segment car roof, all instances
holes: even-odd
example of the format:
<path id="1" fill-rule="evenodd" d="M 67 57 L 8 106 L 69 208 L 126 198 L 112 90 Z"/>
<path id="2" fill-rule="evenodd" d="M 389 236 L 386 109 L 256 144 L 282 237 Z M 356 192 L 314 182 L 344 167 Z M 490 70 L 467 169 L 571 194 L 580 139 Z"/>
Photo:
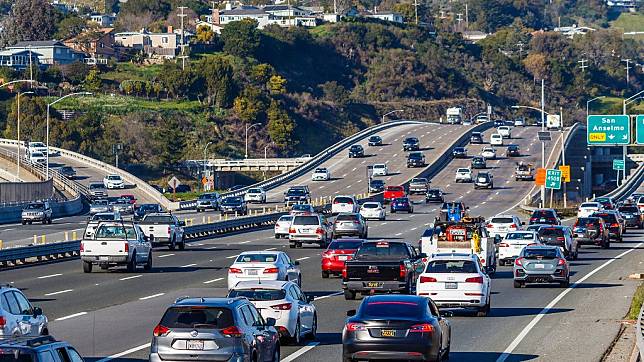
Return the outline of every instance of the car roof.
<path id="1" fill-rule="evenodd" d="M 507 214 L 498 214 L 492 217 L 493 218 L 511 218 L 515 217 L 515 215 Z"/>
<path id="2" fill-rule="evenodd" d="M 537 244 L 533 245 L 529 245 L 525 246 L 525 249 L 551 249 L 555 250 L 559 249 L 559 247 L 555 245 L 540 244 Z"/>
<path id="3" fill-rule="evenodd" d="M 427 298 L 421 296 L 413 295 L 391 294 L 382 294 L 376 295 L 369 296 L 365 298 L 363 303 L 378 302 L 397 302 L 395 301 L 404 302 L 413 302 L 421 304 L 426 302 Z M 392 314 L 396 313 L 392 310 Z"/>
<path id="4" fill-rule="evenodd" d="M 246 251 L 239 254 L 238 256 L 252 254 L 270 255 L 273 254 L 280 254 L 284 252 L 280 251 L 269 251 L 263 250 L 261 251 Z"/>
<path id="5" fill-rule="evenodd" d="M 474 260 L 479 258 L 475 255 L 474 254 L 458 253 L 436 253 L 438 254 L 433 254 L 428 258 L 429 260 L 427 261 L 438 260 Z"/>
<path id="6" fill-rule="evenodd" d="M 284 287 L 290 284 L 295 284 L 290 281 L 268 280 L 263 281 L 255 280 L 251 280 L 249 281 L 241 281 L 236 284 L 232 289 L 248 289 L 255 288 L 270 289 L 279 290 L 284 289 Z"/>
<path id="7" fill-rule="evenodd" d="M 248 302 L 248 299 L 244 297 L 229 298 L 221 297 L 182 297 L 178 298 L 172 306 L 205 306 L 222 307 L 234 306 L 240 303 Z"/>

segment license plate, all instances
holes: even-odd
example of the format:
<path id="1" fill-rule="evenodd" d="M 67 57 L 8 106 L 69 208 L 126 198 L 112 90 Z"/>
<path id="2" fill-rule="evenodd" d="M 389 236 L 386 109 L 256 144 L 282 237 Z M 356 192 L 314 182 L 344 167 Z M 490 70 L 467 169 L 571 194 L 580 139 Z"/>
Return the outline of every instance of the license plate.
<path id="1" fill-rule="evenodd" d="M 250 275 L 258 275 L 258 270 L 251 269 L 253 270 L 247 270 L 247 274 Z"/>
<path id="2" fill-rule="evenodd" d="M 367 285 L 367 287 L 372 288 L 377 288 L 381 287 L 381 283 L 377 282 L 368 282 Z"/>
<path id="3" fill-rule="evenodd" d="M 540 220 L 541 222 L 545 222 L 547 220 L 545 218 L 541 218 Z"/>
<path id="4" fill-rule="evenodd" d="M 545 267 L 545 265 L 543 264 L 535 264 L 535 268 L 538 269 L 544 269 Z"/>
<path id="5" fill-rule="evenodd" d="M 204 348 L 204 341 L 202 340 L 188 340 L 186 346 L 187 349 L 190 350 L 203 350 Z"/>
<path id="6" fill-rule="evenodd" d="M 394 337 L 395 335 L 395 330 L 381 330 L 381 336 L 384 337 Z"/>
<path id="7" fill-rule="evenodd" d="M 338 260 L 342 260 L 344 261 L 348 260 L 348 256 L 344 255 L 340 255 L 342 256 L 338 256 Z"/>
<path id="8" fill-rule="evenodd" d="M 99 260 L 104 261 L 108 261 L 109 259 L 109 258 L 105 256 L 101 256 L 100 255 Z"/>
<path id="9" fill-rule="evenodd" d="M 458 287 L 456 282 L 446 282 L 445 284 L 445 288 L 448 289 L 457 289 Z"/>
<path id="10" fill-rule="evenodd" d="M 306 229 L 302 229 L 303 234 L 304 233 L 308 233 L 311 232 L 311 229 L 305 228 Z"/>

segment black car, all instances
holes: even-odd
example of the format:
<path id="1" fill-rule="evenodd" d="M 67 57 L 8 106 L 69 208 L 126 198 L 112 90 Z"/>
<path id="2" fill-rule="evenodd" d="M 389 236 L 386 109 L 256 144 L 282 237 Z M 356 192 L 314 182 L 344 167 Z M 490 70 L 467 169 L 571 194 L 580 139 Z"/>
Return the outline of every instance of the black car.
<path id="1" fill-rule="evenodd" d="M 376 135 L 372 136 L 368 139 L 368 145 L 371 146 L 382 146 L 383 141 L 381 137 Z"/>
<path id="2" fill-rule="evenodd" d="M 624 231 L 616 214 L 612 211 L 599 211 L 601 212 L 596 212 L 591 215 L 593 217 L 598 217 L 602 219 L 605 223 L 609 231 L 609 238 L 618 242 L 623 242 L 623 235 Z"/>
<path id="3" fill-rule="evenodd" d="M 494 188 L 493 179 L 493 175 L 487 172 L 479 172 L 476 177 L 474 181 L 474 187 L 475 189 L 482 188 L 488 188 L 492 189 Z"/>
<path id="4" fill-rule="evenodd" d="M 74 179 L 74 178 L 76 175 L 76 171 L 70 166 L 62 166 L 58 171 L 60 174 L 68 179 Z"/>
<path id="5" fill-rule="evenodd" d="M 421 152 L 412 152 L 408 154 L 407 162 L 407 166 L 408 168 L 413 167 L 422 167 L 426 166 L 425 155 Z"/>
<path id="6" fill-rule="evenodd" d="M 626 205 L 618 207 L 618 211 L 622 214 L 625 220 L 626 227 L 636 227 L 640 229 L 644 228 L 644 223 L 642 219 L 642 214 L 637 206 L 638 205 L 632 205 L 628 204 L 630 205 Z"/>
<path id="7" fill-rule="evenodd" d="M 161 205 L 157 204 L 143 204 L 138 206 L 138 207 L 134 212 L 133 217 L 135 221 L 142 220 L 147 214 L 154 213 L 159 213 L 163 212 Z"/>
<path id="8" fill-rule="evenodd" d="M 420 148 L 419 142 L 418 138 L 414 137 L 407 137 L 403 142 L 403 151 L 418 151 Z"/>
<path id="9" fill-rule="evenodd" d="M 248 214 L 248 209 L 243 197 L 239 196 L 229 197 L 223 198 L 220 208 L 221 215 L 229 214 L 246 215 Z"/>
<path id="10" fill-rule="evenodd" d="M 429 189 L 426 194 L 425 198 L 425 202 L 428 203 L 443 203 L 444 201 L 444 197 L 442 191 L 439 189 Z"/>
<path id="11" fill-rule="evenodd" d="M 343 350 L 343 361 L 364 360 L 395 360 L 438 361 L 448 359 L 451 342 L 451 327 L 449 321 L 440 315 L 439 309 L 430 298 L 412 295 L 378 295 L 365 297 L 357 310 L 351 310 L 347 312 L 348 318 L 344 327 L 342 336 Z"/>
<path id="12" fill-rule="evenodd" d="M 472 158 L 471 163 L 471 168 L 474 169 L 486 169 L 486 160 L 484 157 L 478 156 L 476 156 Z"/>
<path id="13" fill-rule="evenodd" d="M 579 217 L 572 228 L 573 233 L 573 237 L 579 245 L 589 244 L 599 246 L 603 248 L 610 248 L 610 241 L 609 232 L 607 227 L 602 219 L 598 217 Z"/>
<path id="14" fill-rule="evenodd" d="M 529 221 L 529 225 L 537 224 L 554 225 L 560 225 L 561 223 L 560 219 L 557 213 L 554 209 L 538 209 L 533 211 Z"/>
<path id="15" fill-rule="evenodd" d="M 506 125 L 505 121 L 503 120 L 495 120 L 494 122 L 494 126 L 495 128 L 498 127 Z"/>
<path id="16" fill-rule="evenodd" d="M 470 139 L 470 143 L 473 144 L 480 144 L 484 143 L 483 137 L 481 133 L 479 132 L 472 132 Z"/>
<path id="17" fill-rule="evenodd" d="M 385 188 L 385 183 L 383 180 L 379 179 L 372 179 L 370 182 L 369 187 L 369 191 L 370 193 L 374 193 L 383 192 Z"/>
<path id="18" fill-rule="evenodd" d="M 349 158 L 363 157 L 364 155 L 364 148 L 360 145 L 352 145 L 349 150 Z"/>
<path id="19" fill-rule="evenodd" d="M 520 150 L 518 145 L 510 144 L 512 145 L 508 145 L 506 152 L 506 157 L 518 157 L 522 154 L 520 154 Z"/>
<path id="20" fill-rule="evenodd" d="M 467 151 L 465 147 L 455 147 L 452 152 L 453 157 L 456 158 L 466 158 L 467 156 Z"/>

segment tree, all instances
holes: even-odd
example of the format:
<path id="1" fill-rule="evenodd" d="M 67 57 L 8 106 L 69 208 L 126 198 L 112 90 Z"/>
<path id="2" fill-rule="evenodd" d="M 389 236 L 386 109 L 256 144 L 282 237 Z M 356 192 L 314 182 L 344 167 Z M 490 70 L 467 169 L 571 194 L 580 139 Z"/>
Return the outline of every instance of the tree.
<path id="1" fill-rule="evenodd" d="M 215 38 L 216 34 L 215 33 L 210 27 L 206 26 L 198 26 L 196 36 L 197 42 L 202 43 L 208 43 L 212 42 Z"/>
<path id="2" fill-rule="evenodd" d="M 100 89 L 102 85 L 102 81 L 99 75 L 99 71 L 95 69 L 91 69 L 85 78 L 84 83 L 83 81 L 83 86 L 86 91 L 92 92 L 96 92 Z"/>
<path id="3" fill-rule="evenodd" d="M 541 79 L 545 78 L 548 72 L 548 67 L 547 60 L 545 55 L 541 53 L 531 53 L 522 61 L 527 71 L 533 76 L 533 80 Z"/>
<path id="4" fill-rule="evenodd" d="M 155 138 L 161 145 L 160 164 L 166 167 L 174 165 L 183 159 L 183 153 L 186 147 L 186 133 L 182 127 L 187 123 L 185 119 L 180 119 L 179 115 L 175 114 L 171 114 L 169 115 L 164 115 L 163 119 L 157 124 Z"/>
<path id="5" fill-rule="evenodd" d="M 90 71 L 90 67 L 86 64 L 79 61 L 69 64 L 61 66 L 61 68 L 64 78 L 74 85 L 81 84 L 85 80 L 88 75 Z"/>
<path id="6" fill-rule="evenodd" d="M 169 95 L 173 96 L 174 98 L 187 97 L 190 89 L 194 81 L 194 77 L 189 69 L 183 70 L 180 64 L 167 61 L 163 65 L 157 79 L 163 84 Z"/>
<path id="7" fill-rule="evenodd" d="M 221 38 L 224 44 L 224 51 L 229 54 L 241 57 L 247 57 L 254 56 L 260 45 L 260 33 L 257 28 L 258 22 L 252 19 L 244 19 L 240 21 L 234 21 L 227 24 L 221 32 Z"/>
<path id="8" fill-rule="evenodd" d="M 274 68 L 270 64 L 263 63 L 252 66 L 250 74 L 251 74 L 251 78 L 255 84 L 263 86 L 267 84 L 270 78 L 275 72 Z"/>
<path id="9" fill-rule="evenodd" d="M 273 99 L 267 111 L 268 124 L 267 126 L 269 135 L 272 141 L 280 148 L 289 150 L 294 148 L 297 144 L 297 142 L 294 138 L 295 123 L 291 120 L 286 111 L 281 109 L 278 102 Z"/>
<path id="10" fill-rule="evenodd" d="M 24 96 L 20 98 L 20 107 L 21 123 L 20 128 L 22 140 L 31 140 L 33 141 L 45 139 L 46 112 L 47 106 L 44 98 L 38 97 L 30 97 Z M 17 103 L 15 98 L 11 105 L 11 109 L 7 117 L 7 122 L 4 134 L 8 138 L 17 139 Z"/>
<path id="11" fill-rule="evenodd" d="M 271 94 L 276 95 L 282 94 L 286 93 L 286 83 L 287 83 L 286 79 L 285 79 L 279 75 L 274 75 L 272 76 L 271 76 L 268 82 L 267 86 Z"/>
<path id="12" fill-rule="evenodd" d="M 230 107 L 234 96 L 234 90 L 233 69 L 229 61 L 223 57 L 218 56 L 205 58 L 200 62 L 197 68 L 198 74 L 203 77 L 206 84 L 207 90 L 208 104 L 214 104 L 219 107 L 224 108 Z"/>
<path id="13" fill-rule="evenodd" d="M 120 88 L 126 95 L 130 95 L 133 92 L 134 88 L 133 81 L 129 80 L 126 80 L 122 82 L 121 81 Z"/>
<path id="14" fill-rule="evenodd" d="M 88 23 L 83 19 L 74 15 L 70 16 L 66 17 L 58 23 L 58 29 L 55 35 L 55 39 L 65 40 L 76 36 L 82 33 Z"/>
<path id="15" fill-rule="evenodd" d="M 233 105 L 233 111 L 238 118 L 245 122 L 257 122 L 261 113 L 265 110 L 265 105 L 261 96 L 261 93 L 259 89 L 255 87 L 246 87 L 241 95 L 235 98 Z"/>
<path id="16" fill-rule="evenodd" d="M 5 46 L 12 45 L 20 41 L 33 40 L 51 40 L 56 30 L 56 26 L 61 16 L 47 0 L 16 0 L 13 5 L 9 16 L 5 17 L 0 26 L 3 30 L 0 34 L 0 46 Z"/>

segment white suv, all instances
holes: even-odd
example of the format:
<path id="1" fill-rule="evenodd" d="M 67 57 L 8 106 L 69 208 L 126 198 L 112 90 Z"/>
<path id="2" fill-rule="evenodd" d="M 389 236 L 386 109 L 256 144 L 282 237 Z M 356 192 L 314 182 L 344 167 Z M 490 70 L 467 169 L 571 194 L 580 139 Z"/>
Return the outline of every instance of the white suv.
<path id="1" fill-rule="evenodd" d="M 497 132 L 503 137 L 501 138 L 511 138 L 511 130 L 509 126 L 501 126 L 497 128 Z"/>
<path id="2" fill-rule="evenodd" d="M 486 228 L 490 236 L 494 237 L 498 235 L 503 238 L 505 237 L 508 232 L 513 232 L 521 229 L 524 224 L 517 216 L 513 215 L 497 215 L 492 217 L 490 221 L 486 226 Z"/>
<path id="3" fill-rule="evenodd" d="M 105 188 L 110 189 L 115 189 L 117 188 L 122 189 L 126 188 L 123 180 L 120 175 L 115 174 L 111 174 L 104 177 L 103 182 Z"/>
<path id="4" fill-rule="evenodd" d="M 388 174 L 388 170 L 387 165 L 383 163 L 384 164 L 374 164 L 372 167 L 372 176 L 387 176 Z"/>
<path id="5" fill-rule="evenodd" d="M 578 218 L 591 216 L 593 213 L 601 211 L 603 208 L 602 204 L 598 202 L 584 202 L 578 207 L 578 211 L 577 216 Z"/>
<path id="6" fill-rule="evenodd" d="M 471 169 L 467 168 L 458 168 L 456 172 L 455 178 L 455 182 L 457 183 L 462 182 L 468 182 L 466 183 L 472 182 L 472 173 Z"/>
<path id="7" fill-rule="evenodd" d="M 262 188 L 251 188 L 246 191 L 244 198 L 247 203 L 262 203 L 260 204 L 266 203 L 266 200 L 267 196 L 265 190 Z"/>
<path id="8" fill-rule="evenodd" d="M 354 196 L 340 195 L 333 198 L 331 210 L 332 214 L 347 213 L 358 213 L 360 208 Z"/>
<path id="9" fill-rule="evenodd" d="M 307 215 L 295 215 L 289 229 L 289 247 L 292 248 L 301 247 L 303 243 L 313 244 L 317 244 L 326 249 L 332 238 L 332 224 L 328 222 L 324 216 L 319 214 L 311 214 Z"/>
<path id="10" fill-rule="evenodd" d="M 0 337 L 31 336 L 35 336 L 48 335 L 48 320 L 40 308 L 33 306 L 22 292 L 18 289 L 8 285 L 0 286 L 0 318 L 4 320 L 4 324 L 0 325 Z"/>

